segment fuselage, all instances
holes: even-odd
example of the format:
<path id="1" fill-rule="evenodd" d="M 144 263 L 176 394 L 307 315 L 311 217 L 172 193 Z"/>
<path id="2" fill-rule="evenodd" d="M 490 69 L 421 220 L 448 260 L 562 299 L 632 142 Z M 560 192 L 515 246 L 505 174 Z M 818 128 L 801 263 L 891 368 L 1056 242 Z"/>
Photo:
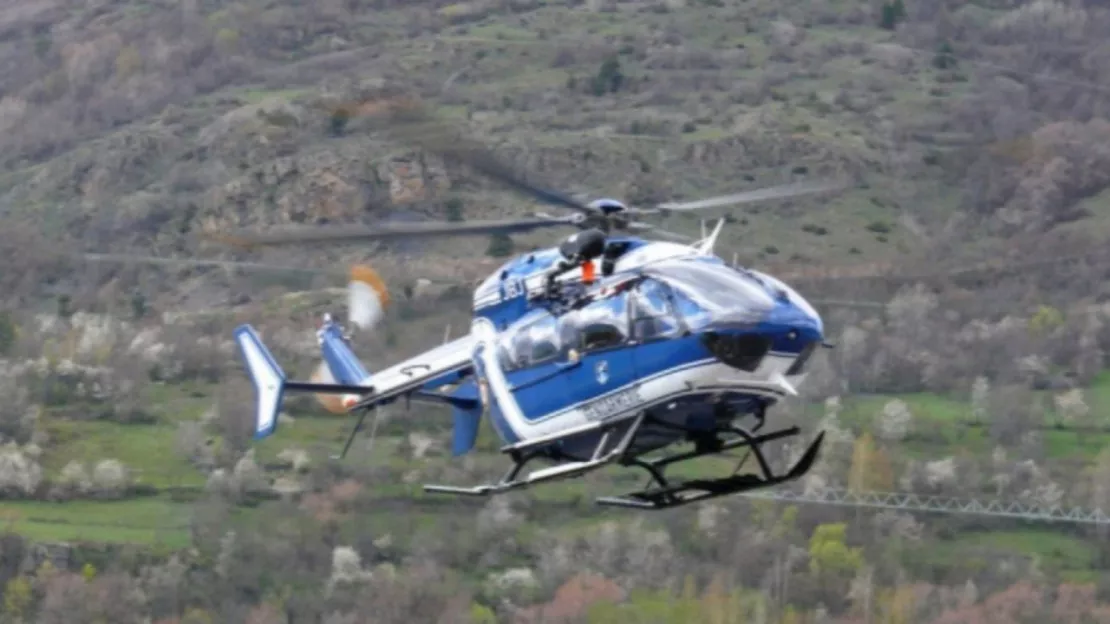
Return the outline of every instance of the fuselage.
<path id="1" fill-rule="evenodd" d="M 611 241 L 627 246 L 611 274 L 591 286 L 596 297 L 586 306 L 570 311 L 549 311 L 524 295 L 541 291 L 548 271 L 561 259 L 557 249 L 541 250 L 508 262 L 474 291 L 475 317 L 472 327 L 474 376 L 458 390 L 465 394 L 480 392 L 494 428 L 504 441 L 511 444 L 589 428 L 591 423 L 623 419 L 644 411 L 652 417 L 635 438 L 632 453 L 647 452 L 701 431 L 712 431 L 745 414 L 760 412 L 792 393 L 804 381 L 806 361 L 823 340 L 822 319 L 808 302 L 778 279 L 757 272 L 731 267 L 715 256 L 703 254 L 686 245 L 629 238 Z M 551 444 L 551 452 L 565 458 L 587 458 L 597 445 L 597 434 L 585 434 Z M 580 269 L 560 275 L 560 281 L 581 280 Z"/>

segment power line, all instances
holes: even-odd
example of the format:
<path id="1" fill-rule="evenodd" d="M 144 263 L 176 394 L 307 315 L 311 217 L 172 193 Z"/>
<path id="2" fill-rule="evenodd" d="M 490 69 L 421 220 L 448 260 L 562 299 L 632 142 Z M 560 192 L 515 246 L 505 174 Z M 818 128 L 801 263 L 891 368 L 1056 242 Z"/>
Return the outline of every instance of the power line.
<path id="1" fill-rule="evenodd" d="M 836 488 L 820 488 L 812 491 L 802 492 L 780 489 L 768 489 L 739 494 L 748 498 L 783 502 L 884 509 L 911 512 L 973 515 L 1016 519 L 1038 522 L 1056 522 L 1110 526 L 1110 515 L 1097 508 L 1066 508 L 993 499 L 962 498 L 893 492 L 866 491 L 858 492 Z"/>

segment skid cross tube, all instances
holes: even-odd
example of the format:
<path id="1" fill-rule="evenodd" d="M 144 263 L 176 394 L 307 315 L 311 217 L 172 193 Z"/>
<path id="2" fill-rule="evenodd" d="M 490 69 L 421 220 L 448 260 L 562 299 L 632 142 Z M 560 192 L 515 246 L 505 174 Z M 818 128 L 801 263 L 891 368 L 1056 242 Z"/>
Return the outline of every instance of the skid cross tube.
<path id="1" fill-rule="evenodd" d="M 728 429 L 740 437 L 721 444 L 720 450 L 748 446 L 756 456 L 763 476 L 745 474 L 713 479 L 691 479 L 672 485 L 668 484 L 662 473 L 661 466 L 714 453 L 713 451 L 698 450 L 651 461 L 635 460 L 626 464 L 644 468 L 659 487 L 631 493 L 624 496 L 599 498 L 595 501 L 598 505 L 642 509 L 664 509 L 677 507 L 712 498 L 749 491 L 795 480 L 805 475 L 812 467 L 817 458 L 824 439 L 824 432 L 820 433 L 790 470 L 784 475 L 775 475 L 767 463 L 760 446 L 768 441 L 799 434 L 796 427 L 756 437 L 737 426 Z"/>

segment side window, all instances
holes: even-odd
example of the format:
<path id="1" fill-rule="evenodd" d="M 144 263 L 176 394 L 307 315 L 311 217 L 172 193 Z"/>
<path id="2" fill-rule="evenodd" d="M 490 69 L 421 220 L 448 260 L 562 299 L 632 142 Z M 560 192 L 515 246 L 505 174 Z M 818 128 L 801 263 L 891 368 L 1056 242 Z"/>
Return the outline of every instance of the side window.
<path id="1" fill-rule="evenodd" d="M 546 362 L 555 358 L 559 352 L 559 338 L 556 319 L 551 316 L 545 316 L 529 327 L 531 342 L 530 364 L 534 365 Z"/>
<path id="2" fill-rule="evenodd" d="M 560 357 L 564 358 L 568 357 L 571 350 L 581 350 L 581 342 L 580 329 L 578 326 L 579 319 L 577 313 L 571 313 L 560 317 L 558 330 L 560 346 L 561 346 Z"/>
<path id="3" fill-rule="evenodd" d="M 619 345 L 627 341 L 629 337 L 628 318 L 628 296 L 625 291 L 617 295 L 592 303 L 574 314 L 579 336 L 579 349 L 583 352 L 606 348 Z"/>
<path id="4" fill-rule="evenodd" d="M 555 358 L 559 352 L 559 338 L 556 319 L 551 316 L 545 315 L 526 325 L 500 340 L 501 347 L 500 354 L 502 367 L 506 370 L 515 370 L 544 363 Z"/>
<path id="5" fill-rule="evenodd" d="M 638 340 L 643 341 L 677 335 L 679 328 L 671 302 L 671 292 L 668 286 L 656 280 L 646 279 L 638 284 L 633 295 L 631 310 L 632 336 Z"/>

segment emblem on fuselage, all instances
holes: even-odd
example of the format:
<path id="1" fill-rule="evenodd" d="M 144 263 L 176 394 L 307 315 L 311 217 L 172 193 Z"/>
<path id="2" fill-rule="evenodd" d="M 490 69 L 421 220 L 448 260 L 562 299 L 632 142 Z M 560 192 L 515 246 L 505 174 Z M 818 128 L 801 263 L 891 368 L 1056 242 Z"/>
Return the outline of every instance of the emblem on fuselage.
<path id="1" fill-rule="evenodd" d="M 607 361 L 604 360 L 597 363 L 595 370 L 596 378 L 599 384 L 603 385 L 606 384 L 609 378 L 609 373 Z"/>

